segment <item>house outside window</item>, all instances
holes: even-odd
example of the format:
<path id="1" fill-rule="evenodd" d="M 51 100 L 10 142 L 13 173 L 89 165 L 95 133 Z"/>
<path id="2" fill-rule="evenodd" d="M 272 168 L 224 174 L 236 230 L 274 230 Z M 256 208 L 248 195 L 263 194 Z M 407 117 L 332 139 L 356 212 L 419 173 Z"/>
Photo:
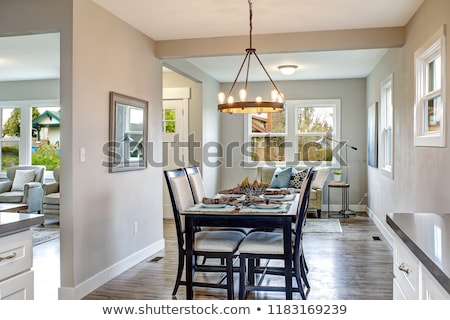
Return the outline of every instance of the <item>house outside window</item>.
<path id="1" fill-rule="evenodd" d="M 446 72 L 445 53 L 445 36 L 444 27 L 442 27 L 420 48 L 415 52 L 415 70 L 416 86 L 415 109 L 415 139 L 414 141 L 416 146 L 424 146 L 445 147 L 445 114 L 446 108 L 445 89 L 445 76 Z"/>
<path id="2" fill-rule="evenodd" d="M 380 155 L 380 168 L 385 172 L 387 176 L 393 178 L 393 109 L 393 75 L 391 74 L 387 79 L 382 82 L 381 87 L 381 117 L 380 121 L 381 133 L 381 144 L 380 149 L 383 154 Z"/>
<path id="3" fill-rule="evenodd" d="M 0 130 L 1 134 L 0 139 L 1 172 L 5 172 L 9 167 L 17 165 L 45 165 L 48 172 L 51 172 L 55 167 L 60 165 L 59 151 L 60 146 L 59 101 L 48 100 L 50 101 L 32 101 L 0 102 L 0 120 L 2 124 Z"/>
<path id="4" fill-rule="evenodd" d="M 247 115 L 245 130 L 250 145 L 249 152 L 244 155 L 246 166 L 279 164 L 290 165 L 304 164 L 313 165 L 332 165 L 333 161 L 337 163 L 336 155 L 331 139 L 328 147 L 317 143 L 325 135 L 339 141 L 340 100 L 306 100 L 286 101 L 286 110 L 282 113 L 257 114 Z"/>

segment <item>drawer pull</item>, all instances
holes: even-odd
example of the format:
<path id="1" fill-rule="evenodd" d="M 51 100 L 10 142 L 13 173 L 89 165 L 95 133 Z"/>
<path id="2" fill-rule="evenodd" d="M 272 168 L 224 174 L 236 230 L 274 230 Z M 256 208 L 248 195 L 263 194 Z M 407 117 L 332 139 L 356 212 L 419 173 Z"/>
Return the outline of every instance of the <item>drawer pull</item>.
<path id="1" fill-rule="evenodd" d="M 0 255 L 0 261 L 14 259 L 16 256 L 16 252 L 14 252 L 10 255 L 5 257 L 1 257 Z"/>
<path id="2" fill-rule="evenodd" d="M 407 274 L 411 273 L 410 272 L 410 268 L 403 263 L 401 263 L 398 268 L 399 268 L 399 270 L 406 273 Z"/>

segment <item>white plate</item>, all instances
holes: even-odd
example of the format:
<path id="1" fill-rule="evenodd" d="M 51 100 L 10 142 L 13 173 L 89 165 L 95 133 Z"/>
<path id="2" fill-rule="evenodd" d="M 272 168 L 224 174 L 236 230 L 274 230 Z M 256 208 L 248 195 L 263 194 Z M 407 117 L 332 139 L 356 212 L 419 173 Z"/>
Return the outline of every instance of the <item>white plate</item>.
<path id="1" fill-rule="evenodd" d="M 265 198 L 274 199 L 281 199 L 285 197 L 285 195 L 283 194 L 275 194 L 271 195 L 264 195 Z"/>
<path id="2" fill-rule="evenodd" d="M 277 209 L 281 207 L 281 205 L 279 204 L 259 204 L 254 206 L 256 207 L 254 208 L 261 209 Z"/>
<path id="3" fill-rule="evenodd" d="M 206 204 L 202 203 L 201 206 L 201 207 L 206 208 L 225 208 L 226 206 L 226 204 Z"/>

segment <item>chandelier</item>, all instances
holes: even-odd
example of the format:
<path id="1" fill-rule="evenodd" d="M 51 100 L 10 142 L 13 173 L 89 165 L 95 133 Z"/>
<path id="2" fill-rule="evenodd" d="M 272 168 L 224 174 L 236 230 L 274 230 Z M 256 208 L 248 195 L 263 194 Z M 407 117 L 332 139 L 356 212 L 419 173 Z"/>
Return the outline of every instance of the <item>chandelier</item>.
<path id="1" fill-rule="evenodd" d="M 218 95 L 218 101 L 219 99 L 218 110 L 221 112 L 233 114 L 240 113 L 238 114 L 247 113 L 264 113 L 283 112 L 285 109 L 285 105 L 282 93 L 280 92 L 256 53 L 256 49 L 252 47 L 252 19 L 253 15 L 252 10 L 253 3 L 249 0 L 248 0 L 249 8 L 250 32 L 250 45 L 248 49 L 246 49 L 246 54 L 235 79 L 227 96 L 222 91 Z M 251 56 L 254 55 L 273 86 L 273 90 L 271 92 L 271 101 L 263 101 L 262 97 L 257 96 L 254 101 L 247 101 L 247 95 L 248 77 L 249 75 Z M 232 94 L 238 80 L 240 74 L 243 69 L 247 61 L 245 82 L 243 87 L 239 92 L 239 101 L 234 101 Z"/>

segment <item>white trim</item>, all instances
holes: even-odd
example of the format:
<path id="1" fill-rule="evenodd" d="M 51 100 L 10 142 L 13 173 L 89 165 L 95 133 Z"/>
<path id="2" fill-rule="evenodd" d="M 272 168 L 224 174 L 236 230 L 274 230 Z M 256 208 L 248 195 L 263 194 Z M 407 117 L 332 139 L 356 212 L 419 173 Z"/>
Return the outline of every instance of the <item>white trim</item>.
<path id="1" fill-rule="evenodd" d="M 380 102 L 380 110 L 380 130 L 379 135 L 380 153 L 379 157 L 380 163 L 380 169 L 382 174 L 391 179 L 393 179 L 394 161 L 394 95 L 393 74 L 390 74 L 386 79 L 381 82 L 381 88 L 380 93 L 381 97 Z M 390 147 L 391 161 L 391 166 L 386 165 L 386 128 L 390 126 L 391 132 L 391 143 Z M 391 116 L 390 114 L 391 123 L 389 124 L 386 123 L 387 114 L 387 106 L 386 95 L 389 88 L 391 93 L 391 110 L 390 108 Z"/>
<path id="2" fill-rule="evenodd" d="M 415 78 L 416 86 L 414 114 L 414 146 L 445 147 L 446 143 L 445 137 L 446 127 L 446 65 L 446 38 L 445 25 L 444 25 L 424 43 L 414 54 L 415 68 Z M 424 133 L 423 105 L 426 99 L 441 96 L 441 103 L 439 113 L 441 114 L 440 129 L 438 132 Z M 424 87 L 427 79 L 426 72 L 426 68 L 427 64 L 438 56 L 441 56 L 441 87 L 437 90 L 431 93 L 427 93 Z"/>
<path id="3" fill-rule="evenodd" d="M 165 240 L 161 239 L 153 244 L 133 254 L 96 274 L 75 287 L 62 287 L 58 288 L 58 300 L 75 300 L 80 299 L 107 282 L 144 260 L 162 250 L 165 248 Z"/>

